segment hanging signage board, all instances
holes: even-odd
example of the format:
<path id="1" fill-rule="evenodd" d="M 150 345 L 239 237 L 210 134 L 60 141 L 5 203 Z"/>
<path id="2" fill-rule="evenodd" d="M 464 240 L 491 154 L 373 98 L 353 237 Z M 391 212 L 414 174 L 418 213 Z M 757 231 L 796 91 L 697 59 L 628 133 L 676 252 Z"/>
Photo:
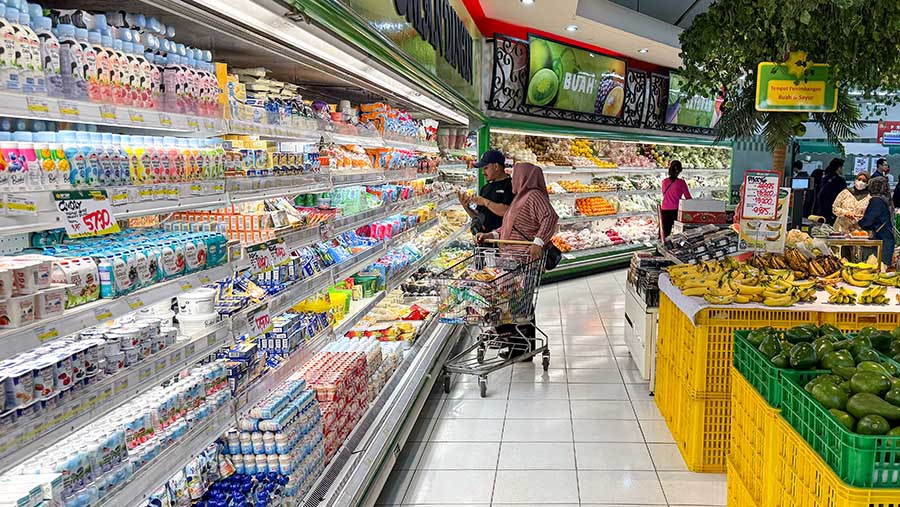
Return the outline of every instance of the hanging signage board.
<path id="1" fill-rule="evenodd" d="M 778 190 L 780 186 L 780 173 L 773 171 L 752 171 L 745 172 L 744 187 L 744 193 L 741 197 L 742 207 L 742 217 L 749 220 L 775 220 L 778 209 Z"/>
<path id="2" fill-rule="evenodd" d="M 110 202 L 106 190 L 83 190 L 81 191 L 65 191 L 53 192 L 53 196 L 60 214 L 63 220 L 67 234 L 71 238 L 79 238 L 105 235 L 120 232 L 120 228 L 113 215 Z"/>
<path id="3" fill-rule="evenodd" d="M 879 121 L 877 128 L 877 141 L 883 145 L 900 145 L 900 121 Z"/>
<path id="4" fill-rule="evenodd" d="M 787 231 L 787 220 L 789 213 L 791 192 L 791 188 L 783 187 L 778 190 L 777 207 L 777 214 L 773 220 L 766 220 L 750 219 L 743 217 L 740 222 L 740 233 L 738 249 L 744 252 L 771 253 L 784 254 Z"/>
<path id="5" fill-rule="evenodd" d="M 808 74 L 799 77 L 788 63 L 761 62 L 758 66 L 757 75 L 756 110 L 768 112 L 834 112 L 837 107 L 837 87 L 835 82 L 830 79 L 830 66 L 823 64 L 810 64 Z"/>

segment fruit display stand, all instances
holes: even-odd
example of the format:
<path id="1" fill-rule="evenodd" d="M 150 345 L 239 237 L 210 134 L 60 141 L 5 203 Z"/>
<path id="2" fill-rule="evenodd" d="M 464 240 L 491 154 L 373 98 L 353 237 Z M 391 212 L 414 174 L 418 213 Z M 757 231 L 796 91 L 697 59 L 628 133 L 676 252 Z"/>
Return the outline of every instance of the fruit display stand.
<path id="1" fill-rule="evenodd" d="M 732 434 L 731 399 L 733 392 L 731 369 L 734 353 L 734 332 L 742 330 L 753 329 L 766 325 L 779 329 L 787 329 L 802 324 L 831 324 L 844 332 L 853 332 L 869 326 L 890 331 L 900 324 L 900 306 L 893 304 L 880 306 L 862 305 L 834 305 L 827 302 L 829 295 L 823 291 L 816 292 L 816 301 L 783 308 L 772 308 L 759 303 L 712 305 L 700 298 L 684 296 L 665 274 L 659 278 L 660 296 L 659 325 L 657 336 L 656 402 L 669 427 L 689 469 L 698 472 L 726 472 L 730 438 Z M 895 300 L 898 288 L 887 288 L 887 295 L 891 301 Z"/>

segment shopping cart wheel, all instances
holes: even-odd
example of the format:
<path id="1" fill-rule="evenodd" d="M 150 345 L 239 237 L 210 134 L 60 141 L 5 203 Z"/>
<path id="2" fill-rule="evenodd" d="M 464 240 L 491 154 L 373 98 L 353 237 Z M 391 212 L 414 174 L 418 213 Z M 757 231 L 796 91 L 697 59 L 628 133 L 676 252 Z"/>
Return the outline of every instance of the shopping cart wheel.
<path id="1" fill-rule="evenodd" d="M 486 376 L 479 376 L 478 380 L 480 395 L 481 399 L 486 397 L 487 384 L 487 380 Z"/>
<path id="2" fill-rule="evenodd" d="M 445 394 L 449 394 L 451 390 L 451 377 L 449 372 L 445 371 L 443 373 L 443 387 Z"/>
<path id="3" fill-rule="evenodd" d="M 544 371 L 548 371 L 550 363 L 550 359 L 549 352 L 545 351 L 542 358 L 542 366 Z"/>

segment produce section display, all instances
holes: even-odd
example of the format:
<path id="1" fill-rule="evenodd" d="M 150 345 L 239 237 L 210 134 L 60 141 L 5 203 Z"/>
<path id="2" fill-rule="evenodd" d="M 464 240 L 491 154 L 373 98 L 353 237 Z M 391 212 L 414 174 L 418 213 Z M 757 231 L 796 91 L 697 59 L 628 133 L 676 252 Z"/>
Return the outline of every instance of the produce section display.
<path id="1" fill-rule="evenodd" d="M 643 143 L 632 143 L 521 134 L 491 133 L 491 146 L 503 152 L 509 160 L 534 163 L 540 166 L 571 166 L 581 168 L 613 169 L 618 167 L 655 169 L 660 168 L 666 169 L 671 160 L 680 160 L 685 169 L 728 169 L 731 163 L 731 150 L 711 147 L 696 147 Z"/>

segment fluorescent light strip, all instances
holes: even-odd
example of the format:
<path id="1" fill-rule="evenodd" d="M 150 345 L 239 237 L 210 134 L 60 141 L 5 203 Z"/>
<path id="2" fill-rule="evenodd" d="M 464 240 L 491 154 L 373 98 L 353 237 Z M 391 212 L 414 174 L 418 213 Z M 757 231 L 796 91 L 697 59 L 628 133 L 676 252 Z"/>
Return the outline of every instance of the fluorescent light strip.
<path id="1" fill-rule="evenodd" d="M 576 139 L 578 136 L 567 134 L 560 134 L 540 132 L 536 132 L 523 130 L 496 128 L 490 128 L 491 133 L 518 135 L 553 138 L 557 138 Z"/>
<path id="2" fill-rule="evenodd" d="M 469 124 L 467 117 L 420 93 L 398 80 L 331 44 L 281 16 L 254 2 L 256 8 L 248 8 L 246 0 L 198 0 L 199 3 L 214 11 L 251 26 L 264 33 L 270 34 L 277 40 L 283 41 L 360 78 L 407 97 L 412 101 L 431 111 L 465 125 Z"/>

